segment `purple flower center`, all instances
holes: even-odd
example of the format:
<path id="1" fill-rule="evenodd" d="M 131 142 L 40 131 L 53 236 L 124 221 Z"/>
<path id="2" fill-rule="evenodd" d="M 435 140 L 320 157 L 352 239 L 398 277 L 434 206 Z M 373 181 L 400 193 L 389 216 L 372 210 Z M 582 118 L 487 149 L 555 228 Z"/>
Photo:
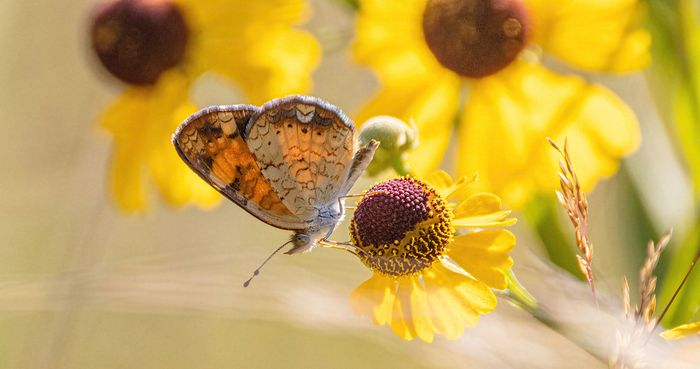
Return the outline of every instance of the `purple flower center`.
<path id="1" fill-rule="evenodd" d="M 352 220 L 350 232 L 353 242 L 359 249 L 358 255 L 365 265 L 371 269 L 387 275 L 397 276 L 417 273 L 433 264 L 445 252 L 454 232 L 454 228 L 452 224 L 453 214 L 447 207 L 447 203 L 433 188 L 418 180 L 406 177 L 387 181 L 372 187 L 359 203 Z"/>
<path id="2" fill-rule="evenodd" d="M 403 238 L 408 231 L 414 228 L 419 223 L 428 219 L 429 212 L 428 199 L 425 195 L 421 186 L 409 180 L 401 178 L 387 181 L 374 186 L 368 190 L 368 195 L 363 198 L 353 216 L 359 232 L 359 237 L 364 244 L 372 244 L 376 245 L 390 243 Z"/>

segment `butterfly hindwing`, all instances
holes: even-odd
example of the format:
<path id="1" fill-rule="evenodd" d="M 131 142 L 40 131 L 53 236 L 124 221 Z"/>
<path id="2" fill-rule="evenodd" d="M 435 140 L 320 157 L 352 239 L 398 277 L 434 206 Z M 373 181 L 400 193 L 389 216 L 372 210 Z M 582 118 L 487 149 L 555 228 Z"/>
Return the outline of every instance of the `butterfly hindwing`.
<path id="1" fill-rule="evenodd" d="M 257 107 L 249 105 L 232 105 L 230 106 L 215 106 L 201 110 L 183 122 L 174 135 L 172 141 L 183 160 L 206 181 L 228 198 L 256 217 L 278 228 L 294 230 L 304 230 L 308 225 L 291 212 L 263 174 L 243 135 L 244 129 L 251 117 L 260 111 Z"/>
<path id="2" fill-rule="evenodd" d="M 337 108 L 316 98 L 304 96 L 292 96 L 267 102 L 249 121 L 245 132 L 247 144 L 255 156 L 262 172 L 282 201 L 292 213 L 305 220 L 312 221 L 317 218 L 318 212 L 315 207 L 334 205 L 341 193 L 348 177 L 355 147 L 354 127 L 351 121 Z"/>

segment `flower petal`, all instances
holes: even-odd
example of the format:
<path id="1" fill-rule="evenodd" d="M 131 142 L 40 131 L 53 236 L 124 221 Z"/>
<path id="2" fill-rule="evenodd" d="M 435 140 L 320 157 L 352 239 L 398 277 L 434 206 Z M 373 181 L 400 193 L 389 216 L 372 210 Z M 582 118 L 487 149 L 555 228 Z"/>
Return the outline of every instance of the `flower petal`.
<path id="1" fill-rule="evenodd" d="M 257 2 L 246 0 L 210 0 L 206 1 L 192 0 L 175 0 L 184 10 L 187 15 L 189 25 L 198 33 L 205 33 L 207 39 L 217 36 L 231 40 L 243 36 L 246 32 L 251 33 L 269 28 L 280 27 L 287 27 L 306 19 L 309 11 L 308 0 L 269 0 Z M 232 22 L 236 22 L 234 27 Z"/>
<path id="2" fill-rule="evenodd" d="M 354 55 L 359 61 L 372 67 L 384 84 L 392 84 L 397 87 L 416 76 L 421 76 L 425 77 L 443 69 L 430 51 L 424 39 L 422 24 L 423 13 L 428 0 L 415 0 L 400 2 L 396 2 L 381 0 L 360 0 L 357 21 L 357 35 L 353 47 Z"/>
<path id="3" fill-rule="evenodd" d="M 394 302 L 391 319 L 391 327 L 395 334 L 405 340 L 411 340 L 417 336 L 415 326 L 411 312 L 411 296 L 412 292 L 411 277 L 402 277 L 397 279 L 399 284 Z"/>
<path id="4" fill-rule="evenodd" d="M 700 322 L 695 322 L 693 323 L 685 324 L 663 332 L 661 334 L 662 337 L 668 340 L 675 340 L 685 338 L 692 335 L 700 335 Z"/>
<path id="5" fill-rule="evenodd" d="M 465 216 L 482 215 L 494 213 L 500 211 L 502 207 L 500 198 L 492 193 L 477 193 L 472 195 L 462 202 L 455 208 L 454 213 L 455 217 L 457 218 Z"/>
<path id="6" fill-rule="evenodd" d="M 455 339 L 461 336 L 465 326 L 464 319 L 461 313 L 461 305 L 457 302 L 449 288 L 434 281 L 435 277 L 434 276 L 426 278 L 426 289 L 432 321 L 436 333 L 443 335 L 449 339 Z M 431 272 L 428 272 L 429 277 Z"/>
<path id="7" fill-rule="evenodd" d="M 612 175 L 617 169 L 620 158 L 634 150 L 639 145 L 640 137 L 638 124 L 633 112 L 613 93 L 601 86 L 588 83 L 578 77 L 557 75 L 538 65 L 520 61 L 498 74 L 475 82 L 460 125 L 457 171 L 462 174 L 480 173 L 478 187 L 497 193 L 511 208 L 521 207 L 535 192 L 553 190 L 557 187 L 557 155 L 547 143 L 546 136 L 562 143 L 565 138 L 569 140 L 572 158 L 577 168 L 577 173 L 585 191 L 590 190 L 600 178 Z"/>
<path id="8" fill-rule="evenodd" d="M 271 99 L 294 93 L 304 93 L 311 89 L 311 73 L 319 62 L 321 53 L 320 46 L 317 41 L 310 33 L 292 27 L 304 19 L 307 12 L 307 2 L 302 0 L 275 0 L 258 2 L 238 0 L 227 1 L 199 2 L 181 0 L 187 6 L 188 14 L 194 14 L 197 36 L 193 41 L 189 58 L 190 68 L 200 71 L 212 70 L 228 78 L 239 86 L 249 102 L 261 104 Z M 230 25 L 232 21 L 239 21 L 235 26 Z M 235 20 L 230 18 L 235 14 Z"/>
<path id="9" fill-rule="evenodd" d="M 454 272 L 448 269 L 440 263 L 436 263 L 424 276 L 428 298 L 431 303 L 432 316 L 437 317 L 435 327 L 447 333 L 448 337 L 454 338 L 454 330 L 462 331 L 465 326 L 472 327 L 478 324 L 480 314 L 486 314 L 495 309 L 497 302 L 496 297 L 486 284 L 465 275 Z M 449 312 L 447 316 L 438 315 L 442 312 Z M 448 328 L 453 325 L 453 329 Z"/>
<path id="10" fill-rule="evenodd" d="M 432 317 L 428 301 L 428 297 L 424 287 L 418 277 L 414 276 L 410 278 L 411 286 L 411 294 L 410 317 L 413 321 L 417 335 L 421 339 L 426 342 L 432 342 L 434 338 L 434 333 L 435 329 L 432 321 L 433 317 Z"/>
<path id="11" fill-rule="evenodd" d="M 357 24 L 357 37 L 354 44 L 354 54 L 358 61 L 371 67 L 378 77 L 382 88 L 358 114 L 356 121 L 361 123 L 374 116 L 381 115 L 391 115 L 408 122 L 413 119 L 419 131 L 420 145 L 409 155 L 412 171 L 419 175 L 427 175 L 438 166 L 447 147 L 452 130 L 454 117 L 459 103 L 461 80 L 457 75 L 441 66 L 427 47 L 422 30 L 422 17 L 426 4 L 426 0 L 407 1 L 399 3 L 380 0 L 361 0 Z"/>
<path id="12" fill-rule="evenodd" d="M 468 216 L 455 219 L 453 225 L 458 228 L 478 228 L 482 229 L 486 228 L 505 227 L 513 225 L 517 223 L 517 218 L 506 218 L 511 214 L 511 210 L 503 210 L 497 212 L 479 216 Z"/>
<path id="13" fill-rule="evenodd" d="M 221 195 L 214 190 L 184 163 L 172 146 L 170 140 L 161 140 L 152 144 L 149 160 L 149 168 L 155 184 L 161 194 L 170 205 L 182 206 L 191 201 L 204 208 L 209 208 L 219 203 Z M 196 106 L 187 101 L 173 111 L 170 132 L 174 132 L 177 126 L 191 114 L 197 110 Z"/>
<path id="14" fill-rule="evenodd" d="M 650 53 L 651 35 L 640 27 L 642 15 L 639 0 L 568 0 L 557 2 L 555 6 L 548 0 L 526 0 L 533 15 L 534 27 L 534 39 L 545 51 L 550 52 L 574 66 L 591 71 L 610 72 L 628 72 L 637 71 L 647 66 L 651 61 Z"/>
<path id="15" fill-rule="evenodd" d="M 512 250 L 516 243 L 515 236 L 510 232 L 506 230 L 490 230 L 488 231 L 478 232 L 457 236 L 452 243 L 447 255 L 466 271 L 480 281 L 486 283 L 490 288 L 502 289 L 506 289 L 506 280 L 505 273 L 513 266 L 513 260 L 508 254 Z"/>
<path id="16" fill-rule="evenodd" d="M 444 171 L 440 170 L 436 170 L 426 177 L 425 181 L 433 186 L 440 191 L 444 191 L 450 188 L 454 183 L 450 175 Z"/>
<path id="17" fill-rule="evenodd" d="M 112 192 L 120 209 L 129 212 L 144 210 L 147 204 L 146 197 L 147 180 L 146 173 L 151 173 L 160 192 L 167 201 L 174 205 L 182 205 L 191 201 L 201 206 L 210 207 L 220 200 L 218 193 L 195 174 L 180 160 L 170 142 L 171 134 L 184 118 L 197 108 L 188 100 L 189 81 L 186 76 L 176 72 L 163 73 L 156 85 L 151 88 L 131 88 L 126 90 L 118 100 L 105 111 L 101 119 L 101 126 L 111 134 L 114 140 L 112 160 L 111 179 Z"/>
<path id="18" fill-rule="evenodd" d="M 393 278 L 384 276 L 377 273 L 373 273 L 372 277 L 364 282 L 353 291 L 350 296 L 350 302 L 352 307 L 357 314 L 370 317 L 376 325 L 384 325 L 390 323 L 392 314 L 395 296 L 396 284 Z"/>
<path id="19" fill-rule="evenodd" d="M 460 81 L 456 76 L 438 70 L 432 75 L 422 77 L 414 75 L 407 75 L 404 83 L 395 85 L 385 84 L 377 95 L 372 98 L 369 103 L 362 108 L 355 121 L 364 122 L 371 117 L 379 115 L 391 115 L 406 121 L 413 120 L 418 128 L 420 145 L 409 153 L 409 162 L 414 173 L 420 176 L 428 174 L 438 167 L 449 142 L 453 127 L 453 122 L 459 101 Z"/>

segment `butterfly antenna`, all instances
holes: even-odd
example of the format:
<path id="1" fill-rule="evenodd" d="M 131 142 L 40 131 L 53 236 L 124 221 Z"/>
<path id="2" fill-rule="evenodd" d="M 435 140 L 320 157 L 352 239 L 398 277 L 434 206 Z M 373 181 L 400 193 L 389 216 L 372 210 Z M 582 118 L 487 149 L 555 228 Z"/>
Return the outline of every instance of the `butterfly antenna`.
<path id="1" fill-rule="evenodd" d="M 252 276 L 246 281 L 243 283 L 243 287 L 248 287 L 253 278 L 259 275 L 262 268 L 269 260 L 283 248 L 287 245 L 292 242 L 291 240 L 286 242 L 279 247 L 266 258 L 258 268 L 254 271 Z"/>

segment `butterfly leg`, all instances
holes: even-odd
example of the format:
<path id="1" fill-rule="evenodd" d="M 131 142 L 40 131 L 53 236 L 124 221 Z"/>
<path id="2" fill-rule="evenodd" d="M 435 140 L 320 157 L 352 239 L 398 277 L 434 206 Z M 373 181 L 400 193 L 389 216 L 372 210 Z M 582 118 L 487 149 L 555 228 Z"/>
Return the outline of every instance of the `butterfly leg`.
<path id="1" fill-rule="evenodd" d="M 341 214 L 345 214 L 345 209 L 356 209 L 356 207 L 352 207 L 345 206 L 343 200 L 347 198 L 358 197 L 366 196 L 367 192 L 359 194 L 354 194 L 346 195 L 338 197 L 339 210 L 340 208 L 341 212 Z M 379 194 L 388 194 L 384 191 L 376 191 L 372 193 L 369 195 L 371 196 Z"/>
<path id="2" fill-rule="evenodd" d="M 318 245 L 322 247 L 336 249 L 344 250 L 356 255 L 360 253 L 365 252 L 349 242 L 338 242 L 329 240 L 325 238 L 318 241 Z"/>
<path id="3" fill-rule="evenodd" d="M 366 193 L 362 193 L 360 194 L 354 194 L 346 195 L 338 197 L 338 201 L 339 209 L 341 214 L 344 214 L 346 209 L 350 208 L 354 209 L 356 207 L 346 207 L 343 200 L 347 198 L 356 197 L 361 197 L 366 195 Z"/>

